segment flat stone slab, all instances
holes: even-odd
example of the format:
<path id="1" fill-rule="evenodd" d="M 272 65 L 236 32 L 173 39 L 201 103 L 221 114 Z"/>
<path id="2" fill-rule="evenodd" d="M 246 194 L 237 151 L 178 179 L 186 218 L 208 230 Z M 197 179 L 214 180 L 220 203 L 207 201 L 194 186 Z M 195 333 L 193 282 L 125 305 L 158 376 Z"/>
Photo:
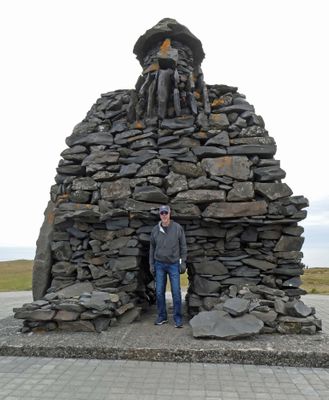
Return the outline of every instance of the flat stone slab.
<path id="1" fill-rule="evenodd" d="M 329 335 L 325 333 L 318 333 L 314 335 L 291 335 L 265 334 L 254 337 L 227 341 L 211 339 L 195 339 L 192 334 L 192 329 L 186 320 L 182 329 L 175 329 L 172 319 L 172 311 L 169 307 L 169 323 L 162 326 L 153 325 L 157 313 L 153 307 L 149 312 L 142 314 L 141 320 L 128 325 L 119 325 L 101 333 L 87 332 L 52 332 L 40 334 L 21 334 L 17 332 L 23 323 L 10 317 L 0 320 L 0 356 L 29 356 L 96 359 L 120 359 L 158 361 L 225 363 L 310 367 L 329 368 Z"/>
<path id="2" fill-rule="evenodd" d="M 252 315 L 245 315 L 233 318 L 223 311 L 205 311 L 201 312 L 190 320 L 190 325 L 192 326 L 193 336 L 196 338 L 215 338 L 229 340 L 251 336 L 259 333 L 264 326 L 263 322 Z M 233 310 L 233 307 L 229 308 L 234 312 L 237 307 Z M 224 310 L 226 303 L 224 303 Z"/>

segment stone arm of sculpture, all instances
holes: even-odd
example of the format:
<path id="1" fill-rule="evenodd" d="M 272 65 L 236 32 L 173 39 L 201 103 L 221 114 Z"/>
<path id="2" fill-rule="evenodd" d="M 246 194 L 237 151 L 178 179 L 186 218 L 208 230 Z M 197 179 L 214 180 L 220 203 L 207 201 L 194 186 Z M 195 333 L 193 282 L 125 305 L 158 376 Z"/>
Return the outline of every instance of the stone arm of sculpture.
<path id="1" fill-rule="evenodd" d="M 181 274 L 185 272 L 186 270 L 187 249 L 186 239 L 185 234 L 183 228 L 181 228 L 179 239 L 180 253 L 180 260 L 181 258 L 180 267 L 180 272 Z"/>

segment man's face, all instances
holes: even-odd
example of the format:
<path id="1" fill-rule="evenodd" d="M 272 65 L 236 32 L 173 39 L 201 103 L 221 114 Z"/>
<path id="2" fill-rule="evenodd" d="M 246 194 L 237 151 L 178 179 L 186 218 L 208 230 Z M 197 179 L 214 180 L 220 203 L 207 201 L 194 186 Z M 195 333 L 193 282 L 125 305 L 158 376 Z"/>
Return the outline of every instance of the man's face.
<path id="1" fill-rule="evenodd" d="M 170 221 L 170 212 L 165 211 L 161 211 L 160 214 L 160 218 L 163 225 L 168 225 Z"/>

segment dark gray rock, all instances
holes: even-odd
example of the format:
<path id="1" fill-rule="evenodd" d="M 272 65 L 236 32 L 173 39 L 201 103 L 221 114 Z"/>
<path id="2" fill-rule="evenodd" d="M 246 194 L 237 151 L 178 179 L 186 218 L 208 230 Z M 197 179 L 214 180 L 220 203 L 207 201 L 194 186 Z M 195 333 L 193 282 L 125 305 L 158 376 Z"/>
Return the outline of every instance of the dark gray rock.
<path id="1" fill-rule="evenodd" d="M 137 186 L 134 191 L 133 198 L 139 201 L 154 202 L 162 203 L 166 204 L 168 201 L 168 196 L 159 188 L 155 186 L 150 185 L 148 186 Z"/>
<path id="2" fill-rule="evenodd" d="M 66 299 L 74 297 L 79 296 L 83 293 L 87 292 L 91 292 L 93 289 L 93 285 L 88 281 L 84 282 L 78 282 L 72 285 L 66 287 L 56 292 L 57 296 L 61 298 L 66 298 Z"/>
<path id="3" fill-rule="evenodd" d="M 247 180 L 250 176 L 250 169 L 251 163 L 246 156 L 224 156 L 219 158 L 206 158 L 201 161 L 202 168 L 211 175 L 218 176 L 226 176 L 240 180 Z"/>
<path id="4" fill-rule="evenodd" d="M 66 144 L 70 147 L 71 147 L 75 145 L 87 145 L 85 146 L 94 145 L 105 145 L 109 146 L 112 145 L 113 141 L 113 136 L 108 132 L 95 132 L 91 133 L 82 133 L 70 136 L 71 137 L 66 138 Z"/>
<path id="5" fill-rule="evenodd" d="M 84 159 L 81 165 L 83 166 L 87 166 L 91 164 L 116 164 L 119 158 L 119 153 L 114 151 L 108 150 L 103 150 L 101 151 L 97 151 L 93 152 Z"/>
<path id="6" fill-rule="evenodd" d="M 227 197 L 227 201 L 243 201 L 250 200 L 254 198 L 254 191 L 252 182 L 234 182 L 233 185 L 233 189 L 231 189 L 228 193 Z"/>
<path id="7" fill-rule="evenodd" d="M 230 271 L 230 273 L 232 276 L 241 277 L 251 277 L 251 278 L 259 276 L 260 272 L 260 270 L 256 268 L 250 268 L 246 266 L 240 266 L 234 269 L 235 270 Z"/>
<path id="8" fill-rule="evenodd" d="M 305 317 L 309 316 L 312 312 L 312 308 L 311 308 L 306 305 L 301 301 L 295 300 L 286 303 L 285 309 L 287 314 L 294 317 Z"/>
<path id="9" fill-rule="evenodd" d="M 141 166 L 140 165 L 135 163 L 132 163 L 128 165 L 122 165 L 120 169 L 119 176 L 122 177 L 134 177 Z"/>
<path id="10" fill-rule="evenodd" d="M 297 288 L 302 285 L 302 281 L 299 276 L 295 276 L 297 277 L 294 277 L 284 281 L 282 284 L 283 287 L 292 287 Z"/>
<path id="11" fill-rule="evenodd" d="M 167 119 L 164 119 L 161 124 L 161 128 L 164 129 L 171 129 L 175 130 L 178 129 L 189 128 L 193 126 L 194 122 L 194 117 L 192 116 L 182 116 L 184 117 L 179 117 Z"/>
<path id="12" fill-rule="evenodd" d="M 78 300 L 74 299 L 70 300 L 65 300 L 61 302 L 57 305 L 54 307 L 58 310 L 61 310 L 74 312 L 77 313 L 83 313 L 81 312 L 85 311 L 85 307 L 84 307 L 78 303 Z"/>
<path id="13" fill-rule="evenodd" d="M 221 113 L 222 112 L 229 113 L 234 112 L 253 111 L 255 111 L 253 106 L 245 102 L 245 103 L 230 105 L 231 106 L 222 107 L 219 109 Z"/>
<path id="14" fill-rule="evenodd" d="M 158 203 L 151 203 L 138 201 L 130 198 L 125 201 L 124 206 L 127 211 L 138 212 L 156 210 L 158 213 L 159 205 Z"/>
<path id="15" fill-rule="evenodd" d="M 225 200 L 225 192 L 222 190 L 214 190 L 198 189 L 196 190 L 188 190 L 183 192 L 179 192 L 173 200 L 174 204 L 176 202 L 191 202 L 195 204 L 214 202 L 220 202 Z"/>
<path id="16" fill-rule="evenodd" d="M 243 263 L 247 265 L 261 270 L 262 271 L 269 271 L 273 270 L 276 266 L 276 264 L 269 262 L 265 260 L 261 260 L 253 258 L 246 258 L 242 260 Z"/>
<path id="17" fill-rule="evenodd" d="M 220 282 L 224 285 L 246 285 L 248 284 L 253 285 L 257 285 L 261 280 L 260 278 L 244 277 L 230 277 L 232 278 L 228 278 Z"/>
<path id="18" fill-rule="evenodd" d="M 146 149 L 148 148 L 152 149 L 156 149 L 157 146 L 155 141 L 153 138 L 149 137 L 144 139 L 134 141 L 130 147 L 134 150 Z M 140 137 L 143 136 L 145 135 L 140 135 Z M 149 135 L 148 133 L 147 135 Z"/>
<path id="19" fill-rule="evenodd" d="M 130 185 L 129 180 L 128 178 L 122 178 L 112 182 L 106 182 L 102 183 L 101 190 L 101 195 L 102 199 L 106 200 L 123 199 L 129 197 L 131 193 Z"/>
<path id="20" fill-rule="evenodd" d="M 114 138 L 114 143 L 121 145 L 123 145 L 127 143 L 130 143 L 136 140 L 139 140 L 152 135 L 152 133 L 150 134 L 143 135 L 140 130 L 133 129 L 131 130 L 126 131 L 116 134 Z"/>
<path id="21" fill-rule="evenodd" d="M 280 168 L 276 166 L 270 166 L 266 167 L 262 167 L 256 168 L 254 170 L 255 179 L 261 182 L 266 182 L 273 181 L 285 178 L 286 174 L 285 171 Z"/>
<path id="22" fill-rule="evenodd" d="M 72 254 L 72 250 L 69 242 L 64 241 L 54 242 L 55 241 L 51 242 L 51 250 L 54 258 L 59 261 L 66 261 L 70 260 Z"/>
<path id="23" fill-rule="evenodd" d="M 65 165 L 59 166 L 56 170 L 58 174 L 67 175 L 71 175 L 79 176 L 84 175 L 86 171 L 85 167 L 83 167 L 79 164 L 80 165 L 75 164 L 71 164 L 69 165 Z"/>
<path id="24" fill-rule="evenodd" d="M 274 322 L 276 319 L 278 314 L 273 310 L 271 310 L 267 312 L 263 312 L 256 310 L 252 311 L 251 310 L 250 314 L 253 315 L 265 323 L 265 324 L 268 323 Z"/>
<path id="25" fill-rule="evenodd" d="M 118 174 L 107 171 L 99 171 L 92 175 L 92 177 L 95 181 L 100 182 L 113 181 L 116 177 L 117 175 Z"/>
<path id="26" fill-rule="evenodd" d="M 29 310 L 20 309 L 20 310 L 15 312 L 15 318 L 20 319 L 25 319 L 31 321 L 49 321 L 53 319 L 56 314 L 56 310 L 46 309 L 42 309 L 30 311 Z"/>
<path id="27" fill-rule="evenodd" d="M 224 275 L 228 273 L 228 269 L 224 266 L 224 264 L 219 261 L 215 260 L 204 260 L 204 261 L 197 263 L 193 263 L 193 268 L 196 273 L 200 275 L 200 274 L 209 275 Z"/>
<path id="28" fill-rule="evenodd" d="M 276 152 L 276 146 L 274 145 L 268 144 L 270 145 L 264 144 L 244 144 L 240 145 L 230 146 L 227 151 L 228 154 L 247 155 L 251 155 L 268 156 L 273 156 Z"/>
<path id="29" fill-rule="evenodd" d="M 218 157 L 218 156 L 227 154 L 227 151 L 224 149 L 218 147 L 212 146 L 197 146 L 199 147 L 194 147 L 192 150 L 195 155 L 200 158 L 209 157 Z"/>
<path id="30" fill-rule="evenodd" d="M 58 328 L 61 330 L 72 332 L 95 332 L 95 328 L 92 322 L 84 320 L 78 320 L 76 321 L 58 321 Z"/>
<path id="31" fill-rule="evenodd" d="M 175 173 L 184 175 L 187 177 L 193 178 L 197 178 L 203 175 L 205 175 L 205 173 L 203 169 L 199 164 L 197 165 L 187 162 L 173 162 L 173 163 L 171 167 L 172 169 Z"/>
<path id="32" fill-rule="evenodd" d="M 269 295 L 279 297 L 283 297 L 285 296 L 285 292 L 281 290 L 268 287 L 264 285 L 257 285 L 259 286 L 254 286 L 250 287 L 250 291 L 251 291 L 254 293 L 256 293 L 264 295 Z"/>
<path id="33" fill-rule="evenodd" d="M 206 208 L 202 215 L 209 218 L 225 218 L 247 216 L 253 216 L 262 215 L 266 214 L 267 209 L 267 205 L 265 201 L 255 201 L 253 202 L 247 202 L 225 203 L 213 203 Z"/>
<path id="34" fill-rule="evenodd" d="M 227 312 L 231 315 L 235 317 L 240 316 L 248 312 L 250 303 L 250 301 L 242 298 L 235 297 L 230 299 L 226 300 L 223 305 L 223 310 Z"/>
<path id="35" fill-rule="evenodd" d="M 264 183 L 256 182 L 255 185 L 255 191 L 263 195 L 270 200 L 275 200 L 292 195 L 292 191 L 286 183 Z"/>
<path id="36" fill-rule="evenodd" d="M 140 177 L 157 176 L 163 177 L 167 175 L 168 173 L 168 167 L 162 161 L 158 159 L 155 159 L 148 162 L 148 163 L 141 167 L 141 168 L 136 175 L 136 177 Z"/>
<path id="37" fill-rule="evenodd" d="M 229 316 L 224 312 L 216 311 L 204 311 L 206 312 L 201 312 L 190 320 L 190 325 L 192 326 L 193 336 L 197 338 L 212 338 L 230 340 L 254 335 L 260 332 L 264 325 L 262 321 L 251 315 L 246 315 L 239 317 L 233 318 Z"/>
<path id="38" fill-rule="evenodd" d="M 71 263 L 67 261 L 59 261 L 61 262 L 54 263 L 52 267 L 51 268 L 51 272 L 53 276 L 74 276 L 76 272 L 76 265 Z"/>
<path id="39" fill-rule="evenodd" d="M 111 321 L 109 318 L 100 317 L 93 319 L 93 323 L 95 327 L 96 332 L 101 333 L 99 332 L 105 331 L 109 328 Z"/>
<path id="40" fill-rule="evenodd" d="M 97 190 L 98 188 L 97 182 L 95 182 L 95 180 L 89 177 L 84 177 L 82 178 L 74 179 L 72 185 L 72 190 L 79 190 L 90 191 Z"/>
<path id="41" fill-rule="evenodd" d="M 259 233 L 259 239 L 268 240 L 276 240 L 280 238 L 281 237 L 281 233 L 280 231 L 270 230 L 266 230 L 268 231 L 263 231 Z"/>
<path id="42" fill-rule="evenodd" d="M 221 286 L 220 282 L 210 280 L 205 278 L 203 278 L 197 275 L 194 275 L 193 283 L 194 291 L 196 294 L 205 296 L 211 294 L 215 294 L 215 293 L 219 294 L 219 289 Z"/>
<path id="43" fill-rule="evenodd" d="M 141 315 L 142 308 L 140 307 L 134 307 L 134 308 L 129 310 L 120 316 L 118 318 L 118 322 L 121 324 L 129 324 L 135 321 L 140 319 Z"/>
<path id="44" fill-rule="evenodd" d="M 168 195 L 172 195 L 182 191 L 184 191 L 188 189 L 187 179 L 186 179 L 185 175 L 177 174 L 172 171 L 165 177 L 165 184 L 167 188 L 166 191 Z"/>
<path id="45" fill-rule="evenodd" d="M 52 261 L 51 248 L 50 244 L 52 239 L 54 227 L 53 223 L 54 219 L 54 210 L 55 206 L 53 202 L 49 201 L 46 209 L 44 213 L 44 221 L 40 229 L 39 236 L 37 240 L 37 249 L 33 265 L 32 280 L 32 285 L 33 299 L 37 300 L 43 297 L 50 285 L 51 275 Z"/>
<path id="46" fill-rule="evenodd" d="M 207 146 L 221 146 L 226 147 L 230 146 L 230 142 L 228 134 L 226 131 L 222 131 L 218 130 L 219 131 L 213 130 L 209 130 L 208 133 L 212 135 L 215 134 L 215 136 L 214 136 L 207 140 L 208 141 L 204 144 Z"/>
<path id="47" fill-rule="evenodd" d="M 303 245 L 304 239 L 303 237 L 295 237 L 282 235 L 274 249 L 274 251 L 280 252 L 291 251 L 299 251 Z"/>
<path id="48" fill-rule="evenodd" d="M 286 264 L 288 265 L 282 265 L 272 271 L 271 272 L 276 275 L 288 276 L 292 277 L 293 276 L 299 276 L 303 274 L 303 270 L 302 266 L 296 265 Z"/>
<path id="49" fill-rule="evenodd" d="M 304 228 L 300 226 L 290 226 L 292 227 L 287 226 L 289 227 L 284 227 L 282 230 L 283 233 L 289 235 L 295 236 L 299 236 L 303 234 L 304 230 Z"/>
<path id="50" fill-rule="evenodd" d="M 80 315 L 80 313 L 78 312 L 63 310 L 58 310 L 56 314 L 53 319 L 57 321 L 74 321 L 78 319 Z"/>
<path id="51" fill-rule="evenodd" d="M 227 128 L 230 124 L 226 114 L 222 113 L 218 113 L 220 114 L 211 114 L 209 117 L 209 126 L 213 128 L 219 129 L 223 129 Z"/>
<path id="52" fill-rule="evenodd" d="M 188 188 L 191 189 L 211 189 L 218 188 L 218 184 L 216 181 L 209 179 L 204 176 L 201 176 L 201 177 L 194 179 L 190 179 L 188 182 Z"/>
<path id="53" fill-rule="evenodd" d="M 274 309 L 277 313 L 282 315 L 286 315 L 286 303 L 282 300 L 279 298 L 277 298 L 274 302 Z"/>
<path id="54" fill-rule="evenodd" d="M 230 144 L 233 145 L 247 145 L 245 144 L 252 145 L 275 145 L 275 142 L 273 138 L 268 136 L 264 137 L 265 136 L 262 136 L 258 137 L 238 137 L 230 139 Z M 270 161 L 273 162 L 272 158 Z"/>
<path id="55" fill-rule="evenodd" d="M 112 259 L 110 260 L 110 264 L 112 269 L 121 271 L 136 270 L 138 269 L 138 257 L 128 256 L 126 257 L 120 257 L 116 259 Z"/>
<path id="56" fill-rule="evenodd" d="M 91 193 L 87 191 L 77 190 L 78 191 L 71 192 L 69 197 L 70 201 L 78 203 L 90 203 Z"/>
<path id="57" fill-rule="evenodd" d="M 122 163 L 127 164 L 135 163 L 138 164 L 145 164 L 156 157 L 158 153 L 154 150 L 143 150 L 145 149 L 136 151 L 130 156 L 126 158 L 122 157 L 120 160 Z"/>

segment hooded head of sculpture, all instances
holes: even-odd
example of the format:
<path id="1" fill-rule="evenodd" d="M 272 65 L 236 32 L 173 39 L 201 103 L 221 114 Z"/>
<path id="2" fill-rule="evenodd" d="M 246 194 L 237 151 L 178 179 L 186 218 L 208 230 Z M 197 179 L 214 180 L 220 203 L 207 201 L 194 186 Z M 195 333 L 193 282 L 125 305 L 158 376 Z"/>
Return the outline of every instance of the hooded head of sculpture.
<path id="1" fill-rule="evenodd" d="M 193 60 L 193 66 L 199 66 L 206 55 L 203 50 L 201 41 L 189 31 L 189 29 L 179 23 L 175 20 L 170 18 L 165 18 L 160 21 L 153 27 L 145 32 L 137 41 L 133 50 L 142 66 L 145 67 L 145 57 L 151 49 L 155 49 L 160 50 L 160 46 L 162 49 L 162 53 L 167 52 L 168 57 L 176 51 L 172 51 L 173 47 L 178 53 L 177 46 L 178 43 L 190 50 L 190 54 Z"/>

